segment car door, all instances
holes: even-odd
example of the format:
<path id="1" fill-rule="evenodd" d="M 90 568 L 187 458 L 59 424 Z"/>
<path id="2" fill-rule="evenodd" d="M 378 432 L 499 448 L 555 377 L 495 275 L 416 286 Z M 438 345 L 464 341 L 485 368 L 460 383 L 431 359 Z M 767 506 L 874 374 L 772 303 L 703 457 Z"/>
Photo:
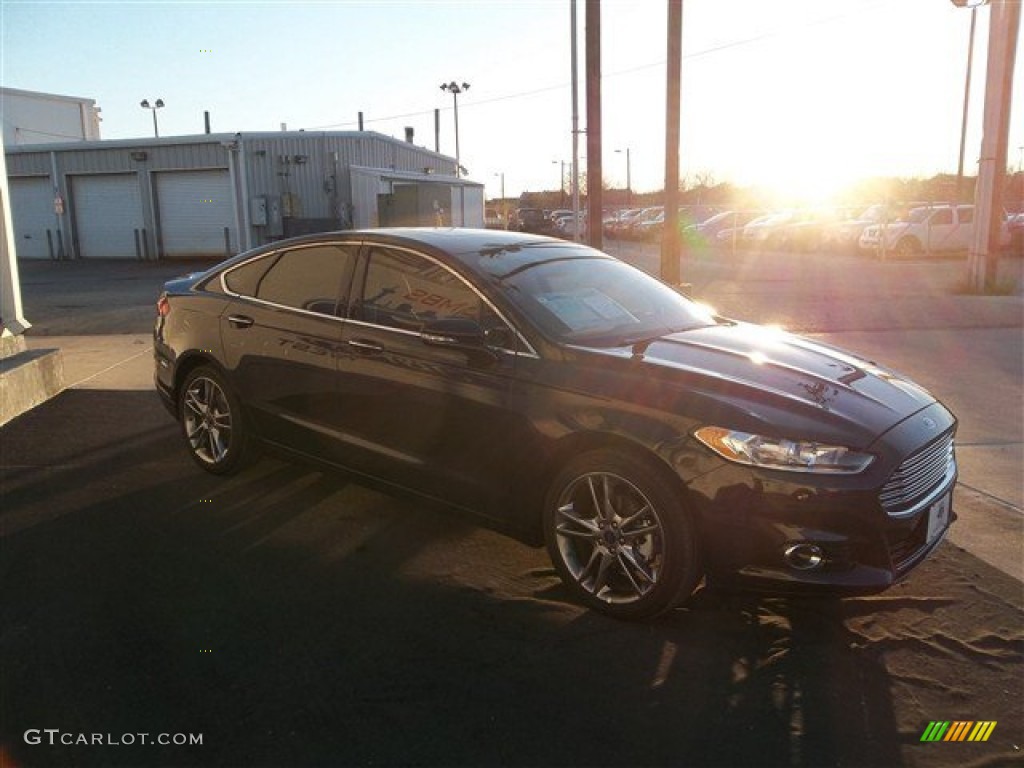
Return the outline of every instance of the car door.
<path id="1" fill-rule="evenodd" d="M 344 328 L 342 349 L 338 357 L 340 397 L 345 404 L 345 430 L 361 471 L 483 513 L 495 508 L 503 496 L 508 476 L 508 443 L 514 444 L 525 428 L 522 418 L 509 412 L 518 342 L 500 315 L 461 277 L 434 258 L 405 248 L 373 246 L 366 248 L 355 282 L 350 317 Z M 420 334 L 426 323 L 447 318 L 470 318 L 487 327 L 494 345 L 471 351 L 428 345 Z"/>
<path id="2" fill-rule="evenodd" d="M 952 208 L 941 208 L 934 211 L 927 221 L 926 229 L 927 244 L 925 248 L 929 251 L 942 251 L 956 248 L 954 212 Z"/>
<path id="3" fill-rule="evenodd" d="M 974 234 L 974 206 L 958 206 L 956 210 L 957 218 L 957 225 L 951 248 L 958 250 L 963 250 L 967 249 L 971 246 Z"/>
<path id="4" fill-rule="evenodd" d="M 251 419 L 262 436 L 273 442 L 316 455 L 333 452 L 338 413 L 337 388 L 337 357 L 349 287 L 356 261 L 357 247 L 345 244 L 315 243 L 273 252 L 226 271 L 223 284 L 235 297 L 220 317 L 221 335 L 231 376 Z"/>

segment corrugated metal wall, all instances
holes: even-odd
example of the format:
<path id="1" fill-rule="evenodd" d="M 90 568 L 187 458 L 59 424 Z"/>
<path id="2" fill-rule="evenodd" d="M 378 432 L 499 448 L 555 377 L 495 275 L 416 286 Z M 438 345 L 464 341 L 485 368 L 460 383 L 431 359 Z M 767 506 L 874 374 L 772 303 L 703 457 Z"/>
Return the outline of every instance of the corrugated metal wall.
<path id="1" fill-rule="evenodd" d="M 343 133 L 321 133 L 241 134 L 250 196 L 262 195 L 291 196 L 293 215 L 299 218 L 337 218 L 342 215 L 340 206 L 357 204 L 351 193 L 352 183 L 349 169 L 354 166 L 418 173 L 454 174 L 454 161 L 431 151 L 371 132 L 347 132 Z"/>
<path id="2" fill-rule="evenodd" d="M 262 196 L 280 199 L 286 221 L 304 223 L 310 230 L 375 225 L 377 220 L 377 193 L 390 191 L 390 183 L 381 179 L 391 171 L 408 182 L 434 175 L 452 178 L 455 172 L 454 159 L 375 132 L 283 133 L 214 134 L 190 137 L 132 141 L 89 142 L 9 148 L 6 155 L 9 177 L 47 177 L 66 201 L 70 178 L 94 174 L 133 173 L 139 185 L 145 226 L 141 233 L 151 258 L 159 252 L 153 175 L 159 171 L 225 169 L 236 174 L 235 220 L 223 224 L 235 231 L 237 225 L 242 247 L 261 244 L 279 235 L 264 227 L 250 225 L 250 200 Z M 71 243 L 73 209 L 60 218 L 65 242 Z M 378 172 L 375 179 L 367 175 L 367 168 Z M 354 175 L 353 166 L 364 170 Z"/>

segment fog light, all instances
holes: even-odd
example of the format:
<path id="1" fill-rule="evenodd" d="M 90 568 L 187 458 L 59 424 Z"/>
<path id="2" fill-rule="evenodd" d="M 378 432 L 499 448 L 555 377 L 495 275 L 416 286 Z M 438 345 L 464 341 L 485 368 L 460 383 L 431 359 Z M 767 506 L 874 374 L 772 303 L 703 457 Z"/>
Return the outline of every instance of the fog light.
<path id="1" fill-rule="evenodd" d="M 824 563 L 825 558 L 823 550 L 816 545 L 807 543 L 789 545 L 784 551 L 784 557 L 788 565 L 794 569 L 806 571 L 820 568 Z"/>

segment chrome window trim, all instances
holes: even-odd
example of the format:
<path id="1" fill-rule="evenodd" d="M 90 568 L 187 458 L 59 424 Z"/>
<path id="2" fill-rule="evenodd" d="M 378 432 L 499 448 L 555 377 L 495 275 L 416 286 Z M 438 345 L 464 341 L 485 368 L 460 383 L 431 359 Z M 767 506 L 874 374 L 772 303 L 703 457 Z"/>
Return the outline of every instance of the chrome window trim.
<path id="1" fill-rule="evenodd" d="M 226 275 L 257 260 L 274 256 L 288 251 L 328 245 L 352 245 L 358 251 L 365 247 L 372 246 L 399 250 L 426 259 L 455 276 L 485 303 L 514 334 L 525 347 L 527 351 L 522 351 L 500 347 L 489 347 L 519 357 L 540 359 L 540 355 L 514 324 L 485 296 L 473 285 L 447 265 L 432 256 L 406 246 L 381 243 L 373 240 L 361 239 L 351 241 L 303 244 L 294 247 L 275 250 L 253 256 L 221 272 L 218 276 L 221 287 L 225 294 L 237 299 L 243 299 L 277 309 L 299 313 L 306 316 L 329 319 L 342 323 L 351 322 L 362 326 L 398 332 L 419 337 L 419 333 L 402 329 L 334 315 L 327 315 L 281 304 L 235 292 L 229 289 L 226 282 Z"/>
<path id="2" fill-rule="evenodd" d="M 345 322 L 346 318 L 311 311 L 296 307 L 281 304 L 256 297 L 238 293 L 229 289 L 226 282 L 226 276 L 230 273 L 259 259 L 268 258 L 291 251 L 300 250 L 327 245 L 349 245 L 345 243 L 308 243 L 289 248 L 274 250 L 254 256 L 230 267 L 218 275 L 221 287 L 225 294 L 237 299 L 242 299 L 276 309 L 293 312 L 312 317 L 337 321 L 341 323 Z M 358 249 L 354 258 L 358 258 Z"/>

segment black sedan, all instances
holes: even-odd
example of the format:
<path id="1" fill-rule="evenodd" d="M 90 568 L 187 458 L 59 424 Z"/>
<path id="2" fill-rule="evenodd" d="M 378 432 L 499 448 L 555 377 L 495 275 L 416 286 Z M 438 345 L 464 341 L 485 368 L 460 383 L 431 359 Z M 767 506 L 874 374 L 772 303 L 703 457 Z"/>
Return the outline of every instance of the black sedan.
<path id="1" fill-rule="evenodd" d="M 705 579 L 709 584 L 784 592 L 871 593 L 892 585 L 938 546 L 953 518 L 955 417 L 922 388 L 877 364 L 797 336 L 717 316 L 646 274 L 595 249 L 542 236 L 486 230 L 393 229 L 322 234 L 279 242 L 234 257 L 207 272 L 168 282 L 160 298 L 154 336 L 156 390 L 180 423 L 185 445 L 199 466 L 218 475 L 234 472 L 262 446 L 342 469 L 380 484 L 481 514 L 528 542 L 545 543 L 559 575 L 581 602 L 620 618 L 653 617 L 684 601 Z"/>

